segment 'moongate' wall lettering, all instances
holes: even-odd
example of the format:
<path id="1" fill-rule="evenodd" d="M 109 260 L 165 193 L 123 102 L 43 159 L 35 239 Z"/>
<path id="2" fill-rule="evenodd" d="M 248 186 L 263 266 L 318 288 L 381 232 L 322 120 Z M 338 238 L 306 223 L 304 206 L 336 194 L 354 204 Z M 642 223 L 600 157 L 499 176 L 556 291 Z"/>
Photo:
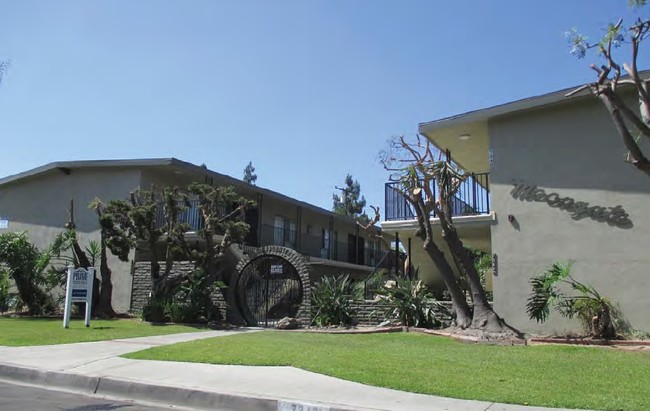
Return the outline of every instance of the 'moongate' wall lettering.
<path id="1" fill-rule="evenodd" d="M 577 220 L 589 217 L 593 220 L 610 224 L 622 228 L 628 228 L 633 225 L 628 215 L 621 205 L 613 207 L 591 206 L 587 202 L 577 201 L 569 197 L 562 197 L 556 192 L 546 193 L 546 191 L 534 185 L 518 184 L 514 183 L 514 187 L 510 193 L 516 199 L 523 201 L 528 201 L 545 202 L 550 206 L 568 211 L 571 215 L 572 219 Z"/>

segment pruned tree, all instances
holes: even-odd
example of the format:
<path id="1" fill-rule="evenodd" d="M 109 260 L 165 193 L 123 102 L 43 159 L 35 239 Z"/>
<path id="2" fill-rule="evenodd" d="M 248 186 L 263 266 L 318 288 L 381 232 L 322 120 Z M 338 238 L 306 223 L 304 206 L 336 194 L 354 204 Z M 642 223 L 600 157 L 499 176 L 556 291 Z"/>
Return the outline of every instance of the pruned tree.
<path id="1" fill-rule="evenodd" d="M 568 34 L 571 45 L 571 53 L 580 58 L 584 58 L 590 50 L 595 50 L 604 63 L 599 65 L 593 64 L 589 66 L 597 73 L 596 81 L 585 85 L 571 92 L 568 97 L 586 89 L 599 99 L 607 110 L 627 152 L 625 160 L 650 177 L 650 161 L 647 156 L 647 148 L 650 141 L 650 90 L 647 78 L 642 76 L 638 67 L 638 59 L 642 42 L 647 38 L 650 31 L 650 19 L 639 17 L 631 26 L 624 26 L 622 18 L 615 23 L 609 24 L 603 36 L 596 42 L 591 43 L 587 37 L 573 28 Z M 621 64 L 616 50 L 625 45 L 630 47 L 630 62 Z M 626 97 L 633 91 L 638 97 L 638 110 L 634 109 Z M 628 4 L 634 7 L 640 7 L 646 4 L 646 0 L 629 0 Z"/>
<path id="2" fill-rule="evenodd" d="M 248 165 L 245 167 L 244 172 L 243 181 L 254 186 L 257 179 L 257 174 L 255 174 L 255 168 L 252 164 L 252 161 L 249 161 Z"/>
<path id="3" fill-rule="evenodd" d="M 370 220 L 368 216 L 364 211 L 366 204 L 366 199 L 361 193 L 361 188 L 360 183 L 349 174 L 346 174 L 345 183 L 344 187 L 335 186 L 335 188 L 341 192 L 341 195 L 334 193 L 332 197 L 333 201 L 333 206 L 332 210 L 337 214 L 343 215 L 353 219 L 363 224 L 367 224 Z"/>
<path id="4" fill-rule="evenodd" d="M 100 241 L 91 241 L 84 248 L 80 244 L 74 220 L 74 202 L 70 200 L 69 219 L 65 226 L 65 231 L 58 234 L 50 246 L 49 251 L 59 264 L 53 264 L 52 269 L 54 273 L 58 274 L 60 284 L 64 286 L 68 266 L 87 268 L 96 266 L 98 261 L 100 266 L 98 278 L 96 270 L 93 286 L 92 316 L 107 318 L 115 317 L 116 313 L 112 306 L 112 290 L 111 273 L 108 264 L 103 232 L 100 230 Z M 99 206 L 99 199 L 91 203 L 91 208 Z"/>
<path id="5" fill-rule="evenodd" d="M 128 261 L 131 250 L 136 248 L 145 252 L 150 260 L 151 291 L 151 305 L 159 307 L 177 291 L 182 284 L 199 282 L 207 287 L 223 279 L 223 260 L 225 251 L 232 243 L 241 242 L 248 231 L 248 225 L 242 221 L 244 210 L 251 203 L 237 195 L 231 187 L 214 187 L 204 184 L 192 184 L 186 192 L 175 187 L 167 187 L 160 189 L 153 187 L 149 190 L 137 190 L 130 195 L 130 202 L 119 200 L 110 201 L 100 214 L 100 224 L 105 234 L 107 248 L 122 261 Z M 198 233 L 204 243 L 199 247 L 191 247 L 184 237 L 190 226 L 182 221 L 181 214 L 189 209 L 190 203 L 188 199 L 190 195 L 197 199 L 197 210 L 201 223 Z M 194 262 L 195 272 L 178 274 L 173 271 L 174 262 L 179 260 L 189 260 Z M 156 309 L 151 312 L 151 321 L 161 321 L 163 314 Z"/>
<path id="6" fill-rule="evenodd" d="M 97 305 L 95 308 L 98 315 L 106 317 L 114 317 L 116 314 L 112 306 L 112 293 L 113 289 L 112 278 L 112 272 L 108 264 L 107 239 L 107 234 L 100 224 L 100 239 L 98 247 L 98 254 L 100 266 L 99 268 L 100 276 L 100 290 L 97 299 Z M 89 208 L 95 210 L 100 221 L 104 212 L 104 206 L 98 198 L 97 198 L 89 204 Z"/>
<path id="7" fill-rule="evenodd" d="M 122 261 L 129 261 L 129 253 L 136 247 L 146 252 L 150 259 L 151 298 L 155 301 L 162 301 L 177 284 L 177 280 L 171 278 L 174 255 L 183 253 L 185 245 L 184 234 L 187 229 L 179 221 L 178 216 L 187 206 L 187 196 L 174 187 L 168 187 L 158 191 L 154 186 L 149 190 L 139 189 L 131 193 L 129 202 L 122 200 L 111 200 L 99 216 L 100 225 L 106 236 L 105 240 L 107 248 Z M 160 261 L 165 261 L 165 266 L 161 268 Z M 163 218 L 159 219 L 160 211 L 162 211 Z"/>
<path id="8" fill-rule="evenodd" d="M 390 180 L 400 183 L 395 188 L 409 203 L 416 215 L 419 228 L 416 234 L 423 242 L 423 248 L 438 270 L 452 299 L 456 325 L 463 329 L 467 328 L 480 329 L 492 332 L 513 332 L 494 311 L 489 303 L 471 255 L 464 246 L 453 223 L 453 214 L 452 201 L 465 177 L 463 173 L 452 164 L 449 158 L 435 157 L 434 151 L 428 139 L 421 139 L 419 134 L 414 141 L 409 141 L 402 136 L 394 139 L 389 143 L 389 149 L 380 154 L 380 160 L 385 169 L 391 172 Z M 442 237 L 463 274 L 469 287 L 472 304 L 470 308 L 460 283 L 447 258 L 435 240 L 434 229 L 431 219 L 434 214 L 440 221 Z"/>
<path id="9" fill-rule="evenodd" d="M 242 243 L 250 227 L 245 221 L 245 211 L 248 207 L 252 207 L 254 203 L 238 195 L 232 187 L 213 187 L 207 184 L 193 183 L 188 187 L 188 191 L 198 202 L 198 209 L 200 214 L 201 226 L 198 233 L 205 243 L 205 249 L 192 249 L 192 258 L 195 262 L 195 266 L 203 270 L 206 275 L 214 281 L 223 280 L 223 270 L 226 266 L 221 264 L 225 251 L 234 243 Z"/>

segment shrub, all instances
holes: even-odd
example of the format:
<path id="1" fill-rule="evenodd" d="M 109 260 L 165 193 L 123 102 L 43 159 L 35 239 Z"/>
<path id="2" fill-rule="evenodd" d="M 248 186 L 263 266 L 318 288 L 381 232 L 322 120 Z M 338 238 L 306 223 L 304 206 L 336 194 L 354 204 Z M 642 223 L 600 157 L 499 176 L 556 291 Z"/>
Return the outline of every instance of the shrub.
<path id="1" fill-rule="evenodd" d="M 222 319 L 219 310 L 214 304 L 212 300 L 212 295 L 220 288 L 224 288 L 226 285 L 219 281 L 212 281 L 204 274 L 202 270 L 198 269 L 191 274 L 185 281 L 172 291 L 172 295 L 165 299 L 151 300 L 149 304 L 143 308 L 143 320 L 153 322 L 160 322 L 169 321 L 177 323 L 203 323 L 219 319 Z"/>
<path id="2" fill-rule="evenodd" d="M 55 309 L 54 304 L 50 296 L 41 287 L 46 285 L 47 281 L 45 270 L 49 263 L 50 257 L 48 253 L 42 253 L 29 241 L 25 232 L 15 233 L 8 233 L 0 234 L 0 271 L 13 280 L 20 295 L 20 299 L 27 306 L 29 313 L 34 315 L 52 313 Z"/>
<path id="3" fill-rule="evenodd" d="M 9 292 L 10 285 L 8 273 L 4 272 L 0 272 L 0 313 L 6 312 L 9 308 L 11 301 L 11 296 Z"/>
<path id="4" fill-rule="evenodd" d="M 442 325 L 436 315 L 436 310 L 441 311 L 445 310 L 433 297 L 433 296 L 426 286 L 420 280 L 402 279 L 396 279 L 387 283 L 380 289 L 376 292 L 382 297 L 380 301 L 386 308 L 385 314 L 387 318 L 395 318 L 399 319 L 402 325 L 431 328 Z"/>
<path id="5" fill-rule="evenodd" d="M 142 318 L 144 321 L 158 323 L 163 322 L 167 322 L 168 318 L 166 314 L 166 302 L 156 299 L 152 299 L 143 308 L 142 314 Z"/>
<path id="6" fill-rule="evenodd" d="M 193 305 L 183 301 L 174 299 L 165 304 L 165 311 L 170 321 L 176 323 L 198 323 L 200 316 L 199 310 Z"/>
<path id="7" fill-rule="evenodd" d="M 555 263 L 544 273 L 531 279 L 532 292 L 528 300 L 526 307 L 529 318 L 534 319 L 538 322 L 544 322 L 549 316 L 551 306 L 557 310 L 560 314 L 568 318 L 578 317 L 586 330 L 589 330 L 593 337 L 600 338 L 616 338 L 616 331 L 612 317 L 615 309 L 611 301 L 597 292 L 593 286 L 584 284 L 574 279 L 571 275 L 572 261 L 565 264 Z M 559 285 L 568 285 L 576 294 L 570 295 L 560 290 Z"/>
<path id="8" fill-rule="evenodd" d="M 362 289 L 350 279 L 348 275 L 341 276 L 328 276 L 324 277 L 318 282 L 314 286 L 312 290 L 312 305 L 314 312 L 313 322 L 319 326 L 342 325 L 351 325 L 356 311 L 353 306 L 353 302 L 362 298 Z"/>

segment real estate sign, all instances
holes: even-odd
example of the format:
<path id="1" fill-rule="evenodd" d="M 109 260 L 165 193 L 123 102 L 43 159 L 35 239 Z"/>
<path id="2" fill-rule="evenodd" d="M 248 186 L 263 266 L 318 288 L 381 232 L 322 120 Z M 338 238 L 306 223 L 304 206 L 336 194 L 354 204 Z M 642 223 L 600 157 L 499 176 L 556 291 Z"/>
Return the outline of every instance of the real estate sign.
<path id="1" fill-rule="evenodd" d="M 81 268 L 68 267 L 66 287 L 66 294 L 63 324 L 64 328 L 69 328 L 71 305 L 74 302 L 81 302 L 85 303 L 85 326 L 89 328 L 92 302 L 92 297 L 94 274 L 94 268 L 85 269 Z"/>

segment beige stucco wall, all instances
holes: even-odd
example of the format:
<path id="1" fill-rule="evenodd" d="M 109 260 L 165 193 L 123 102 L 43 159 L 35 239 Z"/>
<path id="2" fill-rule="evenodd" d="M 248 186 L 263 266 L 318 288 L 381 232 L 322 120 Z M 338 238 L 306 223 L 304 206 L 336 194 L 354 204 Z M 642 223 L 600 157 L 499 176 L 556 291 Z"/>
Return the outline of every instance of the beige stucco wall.
<path id="1" fill-rule="evenodd" d="M 99 240 L 99 226 L 95 212 L 86 207 L 96 196 L 105 201 L 116 198 L 126 198 L 131 190 L 138 187 L 140 182 L 140 174 L 137 170 L 75 169 L 68 175 L 56 170 L 34 178 L 28 178 L 0 187 L 0 217 L 10 220 L 8 229 L 0 231 L 27 231 L 31 239 L 40 250 L 46 248 L 63 228 L 68 219 L 68 211 L 70 200 L 74 200 L 74 214 L 76 226 L 83 245 L 92 240 Z M 125 312 L 129 310 L 131 285 L 130 264 L 122 262 L 111 256 L 109 262 L 113 275 L 113 307 L 119 312 Z"/>
<path id="2" fill-rule="evenodd" d="M 577 279 L 593 285 L 603 294 L 618 302 L 634 328 L 650 330 L 650 192 L 650 180 L 632 166 L 623 162 L 625 151 L 605 110 L 593 99 L 515 115 L 489 121 L 489 136 L 494 158 L 490 179 L 492 208 L 497 212 L 498 222 L 492 229 L 492 250 L 498 257 L 497 275 L 494 279 L 494 298 L 496 311 L 515 327 L 528 332 L 547 333 L 581 329 L 576 320 L 564 320 L 557 312 L 551 313 L 551 320 L 541 326 L 527 319 L 525 304 L 530 291 L 529 279 L 557 261 L 575 260 L 573 274 Z M 634 226 L 626 230 L 587 218 L 575 221 L 569 211 L 551 207 L 547 203 L 516 200 L 510 194 L 514 183 L 533 184 L 550 193 L 604 207 L 622 206 L 629 214 Z M 510 214 L 516 219 L 513 223 L 507 221 Z"/>
<path id="3" fill-rule="evenodd" d="M 445 289 L 444 283 L 440 275 L 438 270 L 423 248 L 423 241 L 415 235 L 417 223 L 414 221 L 411 229 L 403 229 L 399 230 L 399 240 L 403 247 L 405 252 L 408 252 L 408 246 L 409 238 L 411 241 L 411 263 L 418 271 L 418 275 L 421 280 L 430 287 L 434 289 L 441 290 Z M 490 231 L 491 223 L 487 222 L 475 223 L 457 224 L 457 232 L 462 241 L 465 246 L 474 248 L 489 253 L 491 252 L 490 239 Z M 442 237 L 442 232 L 439 224 L 434 223 L 434 242 L 441 250 L 447 258 L 456 275 L 459 275 L 458 270 L 451 257 L 451 253 L 446 243 Z M 394 240 L 394 231 L 390 231 L 384 234 L 388 240 Z M 491 280 L 488 285 L 487 290 L 491 292 Z"/>

